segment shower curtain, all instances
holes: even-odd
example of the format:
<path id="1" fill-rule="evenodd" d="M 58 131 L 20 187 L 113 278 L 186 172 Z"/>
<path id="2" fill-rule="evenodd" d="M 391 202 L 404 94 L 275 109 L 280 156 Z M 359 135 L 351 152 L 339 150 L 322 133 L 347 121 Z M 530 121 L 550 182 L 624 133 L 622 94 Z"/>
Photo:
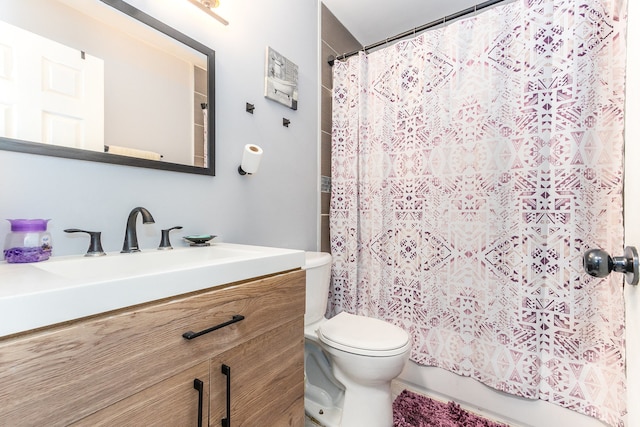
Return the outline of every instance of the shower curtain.
<path id="1" fill-rule="evenodd" d="M 621 427 L 626 412 L 623 277 L 616 274 L 600 280 L 583 273 L 582 255 L 587 248 L 601 247 L 613 254 L 622 253 L 623 232 L 622 215 L 624 92 L 626 0 L 518 0 L 379 50 L 334 64 L 332 152 L 331 251 L 334 256 L 329 314 L 345 311 L 385 319 L 412 333 L 412 360 L 420 364 L 436 366 L 476 379 L 496 389 L 532 399 L 542 399 Z"/>

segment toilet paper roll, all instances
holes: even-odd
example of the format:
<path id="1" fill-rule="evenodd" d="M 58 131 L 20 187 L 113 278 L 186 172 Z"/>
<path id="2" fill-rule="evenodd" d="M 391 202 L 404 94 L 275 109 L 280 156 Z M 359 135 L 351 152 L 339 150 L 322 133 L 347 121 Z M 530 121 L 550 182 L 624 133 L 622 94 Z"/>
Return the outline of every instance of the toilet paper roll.
<path id="1" fill-rule="evenodd" d="M 263 151 L 258 145 L 248 144 L 244 147 L 241 167 L 247 174 L 252 174 L 257 172 L 261 159 Z"/>

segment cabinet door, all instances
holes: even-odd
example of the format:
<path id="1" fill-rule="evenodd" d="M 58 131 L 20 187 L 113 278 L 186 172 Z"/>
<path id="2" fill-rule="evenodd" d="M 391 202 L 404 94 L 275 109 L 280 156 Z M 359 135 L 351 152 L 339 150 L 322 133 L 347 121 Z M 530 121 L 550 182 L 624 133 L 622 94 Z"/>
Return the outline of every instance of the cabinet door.
<path id="1" fill-rule="evenodd" d="M 204 362 L 118 402 L 83 419 L 72 425 L 77 426 L 186 426 L 197 426 L 208 425 L 209 391 L 209 363 Z"/>
<path id="2" fill-rule="evenodd" d="M 210 426 L 229 425 L 220 422 L 230 415 L 232 427 L 279 426 L 287 426 L 300 427 L 304 425 L 304 376 L 303 365 L 304 353 L 303 330 L 303 316 L 285 324 L 213 358 L 211 364 L 211 389 Z M 230 402 L 230 414 L 227 414 L 227 402 Z M 230 377 L 230 388 L 227 387 L 227 381 Z"/>

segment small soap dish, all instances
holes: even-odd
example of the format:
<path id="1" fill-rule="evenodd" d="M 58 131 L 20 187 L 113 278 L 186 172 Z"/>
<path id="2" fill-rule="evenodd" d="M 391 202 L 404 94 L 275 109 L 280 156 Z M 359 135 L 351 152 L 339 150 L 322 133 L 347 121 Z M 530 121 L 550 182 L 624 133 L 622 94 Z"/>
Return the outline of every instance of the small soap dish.
<path id="1" fill-rule="evenodd" d="M 200 247 L 203 246 L 210 246 L 210 245 L 209 241 L 215 238 L 217 236 L 213 235 L 190 235 L 188 236 L 184 236 L 183 238 L 189 242 L 191 247 L 192 246 Z"/>

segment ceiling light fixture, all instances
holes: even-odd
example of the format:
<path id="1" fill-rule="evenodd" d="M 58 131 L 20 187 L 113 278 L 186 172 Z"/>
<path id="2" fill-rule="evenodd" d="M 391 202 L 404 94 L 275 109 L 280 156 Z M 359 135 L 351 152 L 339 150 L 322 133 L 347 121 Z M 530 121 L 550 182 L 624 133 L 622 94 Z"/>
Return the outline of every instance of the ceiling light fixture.
<path id="1" fill-rule="evenodd" d="M 212 10 L 220 5 L 220 0 L 187 0 L 199 8 L 204 11 L 224 25 L 228 25 L 230 23 Z"/>

